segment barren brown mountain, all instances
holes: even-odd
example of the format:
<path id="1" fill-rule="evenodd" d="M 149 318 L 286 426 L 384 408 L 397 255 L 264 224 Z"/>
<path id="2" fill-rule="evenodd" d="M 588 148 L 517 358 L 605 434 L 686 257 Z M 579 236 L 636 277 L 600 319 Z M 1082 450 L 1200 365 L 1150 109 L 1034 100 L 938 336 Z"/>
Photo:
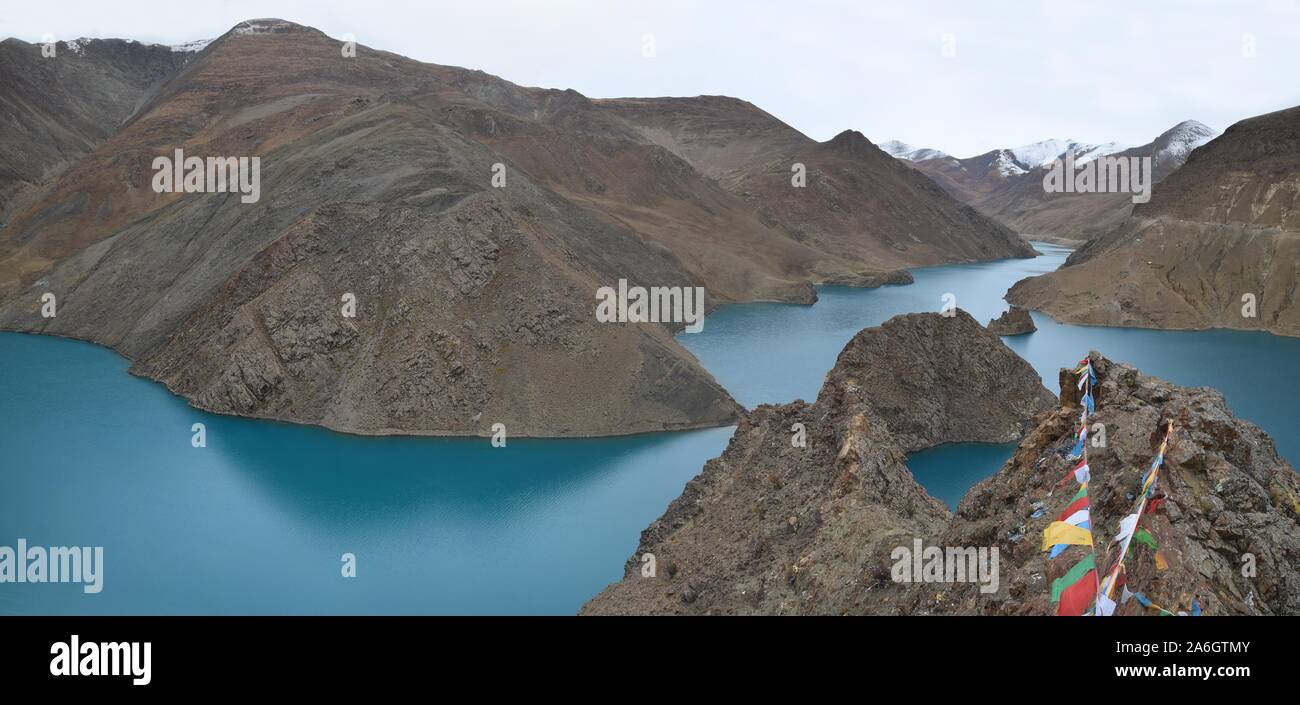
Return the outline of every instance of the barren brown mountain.
<path id="1" fill-rule="evenodd" d="M 905 453 L 950 442 L 1008 442 L 1024 436 L 1036 415 L 1053 407 L 1053 399 L 1032 367 L 960 309 L 953 318 L 934 313 L 902 315 L 857 334 L 841 353 L 814 403 L 762 405 L 744 417 L 722 456 L 709 461 L 662 516 L 642 532 L 640 545 L 625 567 L 625 578 L 602 592 L 582 608 L 585 614 L 821 614 L 862 613 L 885 608 L 874 590 L 883 561 L 896 545 L 910 545 L 911 537 L 936 535 L 951 517 L 946 507 L 917 484 L 905 464 Z M 643 578 L 641 555 L 654 554 L 657 575 Z M 807 434 L 805 447 L 792 443 L 794 424 L 803 424 Z"/>
<path id="2" fill-rule="evenodd" d="M 16 170 L 29 151 L 18 139 L 0 143 L 15 207 L 0 233 L 0 327 L 97 341 L 133 359 L 132 371 L 158 380 L 202 409 L 311 423 L 358 433 L 485 434 L 499 421 L 514 435 L 600 435 L 717 425 L 734 421 L 740 408 L 672 337 L 679 324 L 608 324 L 595 321 L 595 290 L 626 278 L 632 285 L 705 287 L 709 304 L 759 300 L 812 302 L 819 280 L 870 285 L 908 279 L 904 266 L 1030 255 L 1018 236 L 960 204 L 853 133 L 820 145 L 740 100 L 715 98 L 592 101 L 574 91 L 525 88 L 477 71 L 427 64 L 359 46 L 354 57 L 343 56 L 340 43 L 311 28 L 271 19 L 245 21 L 195 54 L 162 48 L 127 49 L 113 103 L 70 99 L 57 105 L 86 126 L 76 139 L 47 136 L 32 176 Z M 259 156 L 260 200 L 244 204 L 235 193 L 154 193 L 152 161 L 179 148 L 188 156 Z M 72 75 L 70 86 L 118 75 L 87 55 L 44 59 L 38 46 L 9 40 L 4 50 Z M 20 80 L 0 83 L 0 101 L 25 107 L 31 93 Z M 701 144 L 731 144 L 735 159 L 701 155 Z M 807 188 L 793 188 L 789 172 L 795 159 L 807 166 Z M 58 297 L 57 317 L 39 314 L 44 293 Z M 358 298 L 356 318 L 340 315 L 344 294 Z"/>
<path id="3" fill-rule="evenodd" d="M 1151 201 L 1136 208 L 1131 219 L 1074 253 L 1059 271 L 1019 282 L 1008 292 L 1007 299 L 1014 304 L 1043 311 L 1065 322 L 1177 329 L 1229 328 L 1265 330 L 1282 335 L 1300 335 L 1300 305 L 1297 301 L 1297 285 L 1300 280 L 1300 108 L 1293 108 L 1241 121 L 1193 154 L 1186 164 L 1155 188 Z"/>
<path id="4" fill-rule="evenodd" d="M 25 204 L 25 196 L 30 196 L 108 137 L 134 112 L 147 95 L 175 74 L 193 54 L 165 47 L 120 40 L 82 40 L 78 42 L 57 42 L 52 46 L 53 58 L 44 56 L 40 47 L 8 38 L 0 43 L 0 121 L 6 126 L 0 132 L 0 228 Z"/>

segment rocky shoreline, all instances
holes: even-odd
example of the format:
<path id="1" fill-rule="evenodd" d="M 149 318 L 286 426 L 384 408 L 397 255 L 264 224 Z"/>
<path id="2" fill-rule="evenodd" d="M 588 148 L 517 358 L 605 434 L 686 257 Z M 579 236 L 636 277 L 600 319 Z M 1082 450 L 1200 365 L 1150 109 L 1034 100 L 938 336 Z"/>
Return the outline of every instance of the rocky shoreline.
<path id="1" fill-rule="evenodd" d="M 274 18 L 246 21 L 198 51 L 173 52 L 120 40 L 95 40 L 56 63 L 42 59 L 39 46 L 11 39 L 0 42 L 0 73 L 86 87 L 88 96 L 47 94 L 23 82 L 0 82 L 0 102 L 13 108 L 12 122 L 42 124 L 58 112 L 71 132 L 35 149 L 21 131 L 0 143 L 0 329 L 72 337 L 102 344 L 133 360 L 132 373 L 159 381 L 195 406 L 212 412 L 304 423 L 365 435 L 486 435 L 501 423 L 512 438 L 623 435 L 734 424 L 743 409 L 673 336 L 685 321 L 673 314 L 611 323 L 596 316 L 597 292 L 620 282 L 670 292 L 699 292 L 707 307 L 753 301 L 813 303 L 818 281 L 865 287 L 910 281 L 906 267 L 1033 256 L 1020 236 L 952 198 L 851 130 L 820 143 L 741 99 L 717 97 L 592 100 L 575 91 L 524 87 L 480 71 L 425 63 L 365 47 L 344 59 L 337 41 L 312 28 Z M 257 195 L 200 188 L 155 189 L 154 158 L 178 153 L 259 160 Z M 43 313 L 46 296 L 57 298 L 57 316 Z"/>

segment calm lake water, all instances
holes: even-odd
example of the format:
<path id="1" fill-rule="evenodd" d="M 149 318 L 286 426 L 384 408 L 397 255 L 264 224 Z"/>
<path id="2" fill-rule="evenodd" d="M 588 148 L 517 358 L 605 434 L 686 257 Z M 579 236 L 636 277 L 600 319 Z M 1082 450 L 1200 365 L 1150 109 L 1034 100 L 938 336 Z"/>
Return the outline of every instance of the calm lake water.
<path id="1" fill-rule="evenodd" d="M 0 614 L 63 614 L 570 613 L 622 573 L 622 566 L 637 546 L 639 534 L 727 442 L 731 428 L 625 438 L 553 441 L 510 440 L 504 449 L 491 448 L 487 439 L 363 438 L 302 426 L 213 415 L 192 409 L 157 384 L 127 375 L 128 363 L 111 351 L 69 340 L 0 332 L 0 544 L 104 546 L 104 591 L 86 596 L 77 585 L 0 584 Z M 916 285 L 869 290 L 824 288 L 815 307 L 760 304 L 727 307 L 708 317 L 704 332 L 680 338 L 745 405 L 813 398 L 840 349 L 855 332 L 901 312 L 939 310 L 945 292 L 983 322 L 1004 310 L 1001 294 L 1019 278 L 1056 269 L 1067 252 L 1041 244 L 1044 258 L 916 270 Z M 1079 359 L 1090 347 L 1183 384 L 1208 384 L 1223 390 L 1237 413 L 1267 428 L 1294 464 L 1300 453 L 1292 385 L 1277 384 L 1278 373 L 1300 360 L 1300 339 L 1228 332 L 1184 333 L 1060 326 L 1036 314 L 1039 332 L 1006 341 L 1035 365 L 1053 390 L 1057 368 Z M 1012 446 L 945 446 L 913 456 L 910 465 L 922 484 L 951 505 L 977 480 L 997 470 Z M 340 556 L 356 554 L 357 578 L 340 577 Z M 206 423 L 207 448 L 192 448 L 190 426 Z"/>
<path id="2" fill-rule="evenodd" d="M 1015 280 L 1056 270 L 1070 250 L 1040 242 L 1034 245 L 1044 256 L 1032 259 L 914 269 L 915 284 L 867 290 L 823 286 L 818 303 L 811 307 L 779 304 L 749 304 L 723 307 L 708 317 L 703 332 L 678 337 L 734 396 L 744 405 L 814 399 L 826 374 L 845 344 L 860 328 L 877 325 L 899 313 L 941 310 L 946 293 L 983 324 L 1008 308 L 1001 297 Z M 1300 360 L 1300 339 L 1239 331 L 1167 331 L 1063 325 L 1035 311 L 1036 333 L 1003 338 L 1005 343 L 1033 365 L 1050 391 L 1058 392 L 1058 368 L 1075 363 L 1092 350 L 1178 384 L 1211 386 L 1223 392 L 1235 414 L 1261 426 L 1274 438 L 1280 453 L 1294 465 L 1300 462 L 1300 414 L 1295 401 L 1295 384 L 1279 382 L 1279 371 L 1294 368 Z M 933 495 L 954 507 L 970 486 L 999 469 L 1015 446 L 960 444 L 914 454 L 908 463 L 915 476 Z"/>

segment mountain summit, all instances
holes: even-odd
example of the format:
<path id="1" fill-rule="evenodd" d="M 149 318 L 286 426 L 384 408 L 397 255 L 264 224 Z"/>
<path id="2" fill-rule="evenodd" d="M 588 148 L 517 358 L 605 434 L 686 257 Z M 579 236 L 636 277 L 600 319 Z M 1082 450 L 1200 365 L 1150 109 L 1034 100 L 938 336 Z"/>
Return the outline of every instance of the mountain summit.
<path id="1" fill-rule="evenodd" d="M 1174 126 L 1146 145 L 1127 147 L 1118 143 L 1089 144 L 1070 139 L 1050 139 L 1014 148 L 998 149 L 965 159 L 954 158 L 936 150 L 895 147 L 891 153 L 932 178 L 947 192 L 1018 232 L 1034 238 L 1079 242 L 1117 225 L 1132 211 L 1131 193 L 1090 194 L 1046 193 L 1043 187 L 1044 170 L 1056 161 L 1071 158 L 1075 164 L 1083 164 L 1100 157 L 1151 157 L 1153 180 L 1157 183 L 1184 163 L 1193 150 L 1217 136 L 1214 130 L 1194 120 L 1187 120 Z"/>

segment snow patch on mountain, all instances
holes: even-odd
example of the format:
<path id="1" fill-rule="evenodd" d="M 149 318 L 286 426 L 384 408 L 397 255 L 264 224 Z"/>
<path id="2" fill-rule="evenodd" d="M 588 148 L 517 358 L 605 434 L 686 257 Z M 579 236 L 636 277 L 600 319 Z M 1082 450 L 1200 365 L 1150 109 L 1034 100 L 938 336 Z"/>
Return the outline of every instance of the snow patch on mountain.
<path id="1" fill-rule="evenodd" d="M 1166 160 L 1185 161 L 1192 151 L 1217 137 L 1219 132 L 1195 120 L 1187 120 L 1173 127 L 1156 140 L 1152 157 L 1157 164 Z"/>
<path id="2" fill-rule="evenodd" d="M 214 39 L 205 39 L 192 41 L 176 45 L 170 45 L 169 48 L 174 52 L 180 53 L 197 52 L 201 51 L 214 41 Z"/>
<path id="3" fill-rule="evenodd" d="M 1082 164 L 1102 156 L 1106 156 L 1127 150 L 1130 146 L 1115 142 L 1110 142 L 1099 145 L 1085 145 L 1075 152 L 1074 159 L 1076 164 Z"/>
<path id="4" fill-rule="evenodd" d="M 899 159 L 910 161 L 920 161 L 939 158 L 949 158 L 947 154 L 939 150 L 928 148 L 918 148 L 906 143 L 896 140 L 890 140 L 879 144 L 880 148 L 887 153 Z"/>
<path id="5" fill-rule="evenodd" d="M 1028 169 L 1021 165 L 1012 152 L 1004 149 L 999 151 L 994 158 L 992 165 L 997 171 L 1001 175 L 1005 177 L 1018 175 L 1027 173 Z"/>

